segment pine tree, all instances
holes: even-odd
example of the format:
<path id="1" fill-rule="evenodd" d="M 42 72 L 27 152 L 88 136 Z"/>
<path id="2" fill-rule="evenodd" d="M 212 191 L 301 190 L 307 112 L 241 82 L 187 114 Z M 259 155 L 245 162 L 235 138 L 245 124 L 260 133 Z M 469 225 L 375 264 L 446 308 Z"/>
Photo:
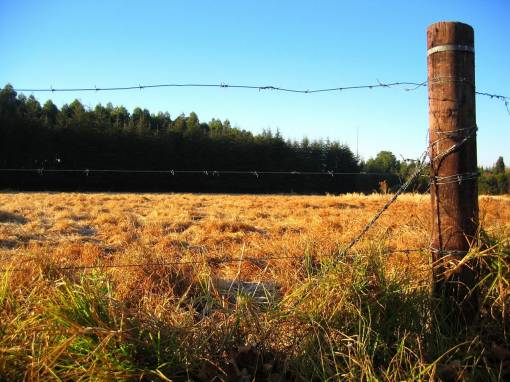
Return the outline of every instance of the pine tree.
<path id="1" fill-rule="evenodd" d="M 500 156 L 496 162 L 494 169 L 494 172 L 497 174 L 501 174 L 505 173 L 505 165 L 504 160 L 502 156 Z"/>

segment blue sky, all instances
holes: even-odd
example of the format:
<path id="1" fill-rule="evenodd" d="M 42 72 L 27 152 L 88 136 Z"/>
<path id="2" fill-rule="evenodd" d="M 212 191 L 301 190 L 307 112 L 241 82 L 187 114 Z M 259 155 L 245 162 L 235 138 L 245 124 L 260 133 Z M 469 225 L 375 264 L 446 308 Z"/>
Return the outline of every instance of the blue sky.
<path id="1" fill-rule="evenodd" d="M 0 0 L 0 87 L 10 82 L 15 88 L 44 87 L 100 87 L 160 83 L 180 83 L 193 82 L 262 85 L 301 88 L 319 88 L 394 81 L 426 81 L 426 27 L 433 22 L 451 20 L 466 22 L 475 28 L 477 90 L 510 95 L 508 68 L 510 64 L 510 0 L 492 1 L 238 1 L 12 1 Z M 165 89 L 119 92 L 34 94 L 42 102 L 51 97 L 59 106 L 76 98 L 92 107 L 97 103 L 123 104 L 130 110 L 137 106 L 148 108 L 151 112 L 168 111 L 172 117 L 193 111 L 205 122 L 212 118 L 229 119 L 234 125 L 256 132 L 266 128 L 279 129 L 286 138 L 329 138 L 347 144 L 356 152 L 356 130 L 359 129 L 359 154 L 366 159 L 381 150 L 392 150 L 397 156 L 416 157 L 425 149 L 428 118 L 426 87 L 410 92 L 399 89 L 380 89 L 307 95 L 228 89 Z M 492 165 L 501 154 L 510 165 L 510 116 L 502 102 L 477 96 L 478 146 L 479 164 Z"/>

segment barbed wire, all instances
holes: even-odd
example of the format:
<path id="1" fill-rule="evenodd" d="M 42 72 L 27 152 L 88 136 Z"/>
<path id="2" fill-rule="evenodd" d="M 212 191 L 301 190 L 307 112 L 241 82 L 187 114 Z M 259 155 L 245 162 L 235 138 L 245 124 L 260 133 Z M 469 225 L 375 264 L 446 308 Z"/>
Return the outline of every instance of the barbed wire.
<path id="1" fill-rule="evenodd" d="M 410 86 L 415 88 L 408 88 L 403 90 L 413 90 L 422 86 L 426 86 L 426 82 L 410 82 L 404 81 L 384 83 L 377 81 L 377 83 L 358 85 L 333 87 L 312 89 L 304 89 L 288 88 L 271 85 L 258 85 L 230 84 L 224 83 L 216 84 L 194 83 L 174 83 L 158 84 L 126 86 L 110 87 L 83 87 L 61 88 L 15 88 L 14 90 L 18 92 L 85 92 L 116 91 L 139 90 L 157 88 L 223 88 L 242 89 L 263 91 L 264 90 L 269 90 L 283 92 L 307 94 L 330 92 L 336 92 L 348 90 L 364 89 L 385 88 L 406 86 Z"/>
<path id="2" fill-rule="evenodd" d="M 287 255 L 285 256 L 244 257 L 234 258 L 204 258 L 196 260 L 180 261 L 169 261 L 138 263 L 115 264 L 111 263 L 95 264 L 85 265 L 87 264 L 74 264 L 59 266 L 47 266 L 51 270 L 65 271 L 72 270 L 108 269 L 111 268 L 131 268 L 154 267 L 167 267 L 185 265 L 197 265 L 201 264 L 216 265 L 232 263 L 238 263 L 247 262 L 255 264 L 262 263 L 272 260 L 304 260 L 306 256 L 300 255 Z M 407 254 L 421 252 L 429 249 L 424 247 L 423 248 L 389 249 L 384 251 L 385 254 L 394 254 L 398 253 Z M 23 267 L 15 267 L 11 268 L 0 268 L 0 273 L 19 272 L 26 272 L 33 271 L 33 268 Z M 33 257 L 28 259 L 24 259 L 24 264 L 37 259 Z M 10 260 L 16 255 L 12 254 L 6 259 Z M 1 261 L 7 258 L 0 258 Z"/>
<path id="3" fill-rule="evenodd" d="M 376 172 L 350 172 L 324 171 L 276 171 L 254 170 L 147 170 L 125 169 L 69 169 L 25 168 L 0 168 L 0 172 L 32 172 L 41 175 L 45 173 L 71 173 L 82 174 L 87 176 L 94 173 L 117 173 L 150 174 L 161 174 L 174 176 L 180 174 L 199 174 L 208 176 L 233 175 L 251 175 L 257 177 L 264 175 L 293 175 L 316 176 L 355 176 L 359 175 L 366 176 L 395 177 L 399 174 Z"/>
<path id="4" fill-rule="evenodd" d="M 197 83 L 174 83 L 154 84 L 108 87 L 84 87 L 54 88 L 51 86 L 48 88 L 14 88 L 13 90 L 20 92 L 88 92 L 111 91 L 117 91 L 140 90 L 158 88 L 225 88 L 255 90 L 261 91 L 266 90 L 284 92 L 306 94 L 333 92 L 338 92 L 352 90 L 400 87 L 407 86 L 404 91 L 413 91 L 417 89 L 428 85 L 429 81 L 416 82 L 412 81 L 381 82 L 378 79 L 376 83 L 345 86 L 337 86 L 324 88 L 308 89 L 289 88 L 272 85 L 254 85 L 221 83 L 217 84 Z M 481 91 L 474 91 L 478 95 L 485 96 L 494 99 L 505 101 L 508 108 L 509 96 Z M 435 81 L 444 79 L 432 79 Z"/>
<path id="5" fill-rule="evenodd" d="M 159 262 L 137 263 L 115 264 L 108 263 L 87 265 L 77 264 L 62 266 L 50 267 L 54 270 L 83 270 L 90 269 L 113 268 L 154 267 L 166 267 L 180 265 L 187 265 L 210 264 L 215 265 L 226 263 L 234 263 L 247 261 L 252 262 L 260 262 L 272 260 L 279 260 L 303 258 L 303 256 L 268 256 L 259 258 L 252 257 L 219 259 L 215 258 L 207 258 L 198 260 L 180 261 L 165 261 Z M 30 271 L 32 268 L 1 268 L 0 272 L 23 272 Z"/>
<path id="6" fill-rule="evenodd" d="M 271 85 L 254 85 L 221 83 L 217 84 L 197 83 L 169 83 L 155 84 L 108 87 L 84 87 L 54 88 L 51 86 L 48 88 L 13 88 L 18 92 L 28 92 L 32 93 L 39 92 L 89 92 L 112 91 L 127 91 L 160 88 L 226 88 L 265 91 L 271 91 L 304 94 L 310 94 L 336 92 L 355 90 L 403 87 L 405 91 L 413 91 L 428 86 L 430 82 L 445 81 L 441 77 L 430 81 L 416 82 L 410 81 L 382 82 L 377 79 L 377 83 L 346 86 L 340 86 L 324 88 L 308 89 L 289 88 Z M 475 91 L 475 94 L 502 101 L 509 115 L 510 115 L 510 97 L 504 95 L 482 91 Z M 451 81 L 467 82 L 466 79 L 452 79 Z M 474 87 L 474 84 L 469 83 Z"/>
<path id="7" fill-rule="evenodd" d="M 137 170 L 115 169 L 57 169 L 35 168 L 26 169 L 24 168 L 0 168 L 0 172 L 11 173 L 33 173 L 42 176 L 48 173 L 80 174 L 86 176 L 96 173 L 102 174 L 107 173 L 130 174 L 155 174 L 175 176 L 179 174 L 184 174 L 203 175 L 213 177 L 218 177 L 221 175 L 245 175 L 254 176 L 258 178 L 264 175 L 279 175 L 306 176 L 326 176 L 330 177 L 339 176 L 371 176 L 381 178 L 399 178 L 402 185 L 401 174 L 393 173 L 367 172 L 340 172 L 328 171 L 324 172 L 314 171 L 271 171 L 215 170 Z M 425 177 L 429 179 L 431 184 L 438 184 L 461 183 L 468 180 L 474 180 L 480 176 L 480 172 L 472 172 L 442 177 L 419 174 L 419 176 Z M 421 160 L 405 158 L 404 161 L 415 163 Z"/>
<path id="8" fill-rule="evenodd" d="M 497 94 L 493 94 L 485 92 L 481 92 L 475 91 L 475 94 L 485 96 L 491 98 L 489 99 L 494 99 L 499 100 L 503 102 L 509 115 L 510 115 L 510 97 L 502 95 Z"/>
<path id="9" fill-rule="evenodd" d="M 402 184 L 392 197 L 386 202 L 374 216 L 370 221 L 360 232 L 357 236 L 353 238 L 349 244 L 339 253 L 339 257 L 343 256 L 354 246 L 358 243 L 361 239 L 370 229 L 376 222 L 380 217 L 397 199 L 401 193 L 405 192 L 412 183 L 421 173 L 427 164 L 426 159 L 428 155 L 428 149 L 420 156 L 415 169 L 411 175 L 406 182 Z"/>

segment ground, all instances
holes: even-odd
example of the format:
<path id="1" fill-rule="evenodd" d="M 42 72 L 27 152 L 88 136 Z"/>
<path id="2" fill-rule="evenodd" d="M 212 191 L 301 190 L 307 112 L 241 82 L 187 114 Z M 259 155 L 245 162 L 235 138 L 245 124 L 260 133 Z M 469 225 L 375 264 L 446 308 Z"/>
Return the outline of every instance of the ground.
<path id="1" fill-rule="evenodd" d="M 289 309 L 287 304 L 302 286 L 310 282 L 320 265 L 329 262 L 356 235 L 390 196 L 352 194 L 336 196 L 165 194 L 25 193 L 3 192 L 0 196 L 0 267 L 7 271 L 4 294 L 14 299 L 10 302 L 35 299 L 27 290 L 36 285 L 48 289 L 46 298 L 59 309 L 57 302 L 62 284 L 70 283 L 66 293 L 74 287 L 84 288 L 84 277 L 107 277 L 109 299 L 120 303 L 138 320 L 146 325 L 147 316 L 163 321 L 169 331 L 180 321 L 196 330 L 204 330 L 215 321 L 212 317 L 216 313 L 223 324 L 241 311 L 239 294 L 232 300 L 223 289 L 245 292 L 253 285 L 261 285 L 278 303 L 266 296 L 265 304 L 279 304 L 280 313 Z M 409 194 L 402 196 L 391 206 L 362 240 L 352 249 L 354 254 L 374 253 L 383 263 L 385 271 L 411 280 L 405 288 L 422 288 L 429 280 L 430 199 L 428 195 Z M 482 196 L 480 200 L 480 215 L 484 231 L 492 237 L 508 238 L 510 230 L 510 196 Z M 233 373 L 240 379 L 247 373 L 253 376 L 260 372 L 238 366 L 235 362 L 224 361 L 229 365 L 236 364 L 232 372 L 221 368 L 221 360 L 226 357 L 204 350 L 204 357 L 223 371 L 218 373 L 227 381 Z M 280 337 L 280 343 L 267 346 L 271 351 L 273 374 L 280 376 L 291 366 L 281 364 L 282 356 L 275 353 L 289 345 Z M 125 376 L 157 372 L 134 361 L 131 352 Z M 261 333 L 252 333 L 237 328 L 243 332 L 241 343 L 233 336 L 238 355 L 250 336 L 260 337 Z M 3 315 L 4 323 L 23 314 L 11 306 Z M 265 311 L 256 320 L 275 326 L 275 318 Z M 198 376 L 212 372 L 180 360 Z M 175 308 L 184 302 L 193 305 L 195 319 L 189 315 L 189 308 L 182 312 Z M 296 330 L 295 317 L 282 324 L 290 333 Z M 9 357 L 0 355 L 0 371 L 9 364 Z M 319 302 L 309 310 L 326 314 Z M 47 313 L 41 308 L 41 323 L 47 323 Z M 215 293 L 209 302 L 204 296 L 204 290 Z M 161 266 L 157 264 L 176 262 L 185 263 L 181 265 Z M 43 369 L 37 369 L 31 377 L 44 375 Z M 66 269 L 75 265 L 100 268 Z M 19 331 L 10 341 L 21 341 Z M 329 375 L 329 367 L 323 366 L 323 375 Z M 226 311 L 229 300 L 236 308 Z M 138 317 L 133 311 L 143 312 L 145 318 Z M 197 296 L 208 301 L 197 302 Z M 214 307 L 221 300 L 222 308 Z M 296 378 L 296 369 L 290 375 Z"/>
<path id="2" fill-rule="evenodd" d="M 300 256 L 307 250 L 318 256 L 330 256 L 356 236 L 389 197 L 377 194 L 367 196 L 354 194 L 336 196 L 236 195 L 158 194 L 91 194 L 69 193 L 2 193 L 0 197 L 0 252 L 2 260 L 18 253 L 16 262 L 33 252 L 43 251 L 55 255 L 58 261 L 67 264 L 96 264 L 105 258 L 118 264 L 133 262 L 144 252 L 169 260 L 187 261 L 205 258 L 210 259 Z M 402 195 L 380 219 L 359 246 L 376 244 L 385 250 L 424 249 L 428 247 L 430 224 L 430 205 L 428 195 Z M 496 231 L 510 227 L 510 197 L 481 197 L 480 202 L 480 215 L 485 230 Z M 269 277 L 248 266 L 243 268 L 242 279 L 253 279 Z M 410 254 L 414 265 L 427 263 L 426 253 L 415 251 Z M 237 264 L 226 264 L 217 269 L 227 277 L 238 270 Z M 278 273 L 278 269 L 264 270 Z"/>

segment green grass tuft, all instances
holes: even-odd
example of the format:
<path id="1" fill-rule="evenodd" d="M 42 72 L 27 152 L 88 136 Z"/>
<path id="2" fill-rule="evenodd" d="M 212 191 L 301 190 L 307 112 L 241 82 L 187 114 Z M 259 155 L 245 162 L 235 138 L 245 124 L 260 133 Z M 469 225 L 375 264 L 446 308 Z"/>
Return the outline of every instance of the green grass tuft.
<path id="1" fill-rule="evenodd" d="M 454 325 L 446 325 L 440 313 L 441 302 L 431 296 L 429 283 L 418 283 L 403 269 L 388 267 L 384 251 L 377 247 L 369 247 L 355 258 L 335 263 L 316 260 L 311 252 L 307 252 L 300 272 L 300 284 L 286 291 L 262 287 L 263 293 L 257 294 L 236 281 L 226 291 L 217 286 L 211 270 L 197 267 L 178 274 L 175 269 L 155 269 L 151 275 L 160 285 L 170 285 L 165 298 L 155 305 L 150 303 L 163 289 L 150 289 L 143 294 L 144 301 L 119 299 L 117 280 L 108 272 L 59 273 L 54 267 L 41 265 L 23 285 L 11 272 L 2 273 L 0 280 L 0 380 L 12 381 L 31 380 L 106 380 L 219 381 L 246 380 L 275 381 L 367 381 L 438 380 L 495 381 L 510 378 L 509 306 L 510 300 L 510 246 L 507 237 L 486 237 L 483 244 L 469 253 L 484 271 L 476 288 L 482 297 L 478 321 L 460 330 Z"/>

